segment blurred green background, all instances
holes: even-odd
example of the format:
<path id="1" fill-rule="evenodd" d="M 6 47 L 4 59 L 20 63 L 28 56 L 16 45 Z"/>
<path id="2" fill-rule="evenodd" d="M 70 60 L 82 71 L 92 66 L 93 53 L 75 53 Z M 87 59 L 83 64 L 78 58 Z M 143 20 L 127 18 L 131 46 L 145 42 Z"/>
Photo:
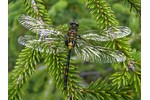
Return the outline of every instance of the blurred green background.
<path id="1" fill-rule="evenodd" d="M 67 24 L 74 18 L 78 19 L 79 23 L 85 23 L 83 24 L 88 26 L 82 26 L 89 29 L 91 29 L 96 26 L 95 21 L 91 19 L 91 15 L 90 15 L 88 10 L 81 0 L 44 0 L 45 5 L 49 15 L 52 20 L 54 25 Z M 23 0 L 14 0 L 8 4 L 8 27 L 9 35 L 8 39 L 9 45 L 8 50 L 9 58 L 8 56 L 9 63 L 8 61 L 9 73 L 9 77 L 15 65 L 16 59 L 17 59 L 20 52 L 24 47 L 17 42 L 18 37 L 26 34 L 30 34 L 34 35 L 36 34 L 32 33 L 23 27 L 18 21 L 18 17 L 23 14 L 26 14 L 24 8 Z M 128 37 L 130 37 L 130 41 L 129 41 L 132 47 L 139 51 L 140 51 L 141 47 L 141 26 L 140 17 L 138 16 L 133 12 L 131 12 L 129 7 L 120 0 L 107 0 L 110 4 L 112 8 L 112 9 L 115 13 L 116 17 L 120 24 L 121 25 L 129 27 L 132 31 L 132 34 Z M 43 92 L 42 88 L 45 86 L 43 82 L 49 82 L 49 88 L 47 88 L 47 91 L 51 92 L 51 94 L 46 94 L 45 92 L 45 98 L 52 98 L 48 100 L 59 100 L 63 100 L 63 97 L 60 96 L 60 92 L 53 85 L 49 77 L 47 77 L 47 72 L 44 70 L 45 66 L 39 63 L 36 74 L 32 77 L 24 87 L 25 91 L 24 100 L 41 100 Z M 76 62 L 80 68 L 79 67 L 80 72 L 80 76 L 84 78 L 85 82 L 89 83 L 93 80 L 95 80 L 99 77 L 105 78 L 108 74 L 109 71 L 110 75 L 113 71 L 110 66 L 109 64 L 93 64 L 81 61 L 76 61 Z"/>

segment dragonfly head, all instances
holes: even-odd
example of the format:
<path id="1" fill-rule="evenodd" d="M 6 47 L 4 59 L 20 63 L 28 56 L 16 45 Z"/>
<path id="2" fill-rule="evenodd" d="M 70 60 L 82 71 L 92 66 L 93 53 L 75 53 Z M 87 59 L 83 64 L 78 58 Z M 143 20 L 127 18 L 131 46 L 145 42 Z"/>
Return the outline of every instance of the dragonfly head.
<path id="1" fill-rule="evenodd" d="M 79 25 L 78 22 L 79 21 L 74 20 L 70 22 L 70 27 L 74 29 L 77 29 Z"/>

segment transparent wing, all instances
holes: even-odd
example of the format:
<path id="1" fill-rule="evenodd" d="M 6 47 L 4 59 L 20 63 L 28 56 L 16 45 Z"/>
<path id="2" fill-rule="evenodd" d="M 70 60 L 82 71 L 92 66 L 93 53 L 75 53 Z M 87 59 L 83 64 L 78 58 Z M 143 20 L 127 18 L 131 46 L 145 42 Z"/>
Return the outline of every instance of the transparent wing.
<path id="1" fill-rule="evenodd" d="M 80 37 L 84 39 L 98 41 L 105 41 L 114 40 L 115 39 L 124 37 L 130 34 L 131 32 L 131 31 L 128 27 L 124 26 L 120 26 L 116 27 L 115 28 L 113 27 L 106 29 L 102 31 L 96 30 L 85 31 L 83 36 L 82 34 Z"/>
<path id="2" fill-rule="evenodd" d="M 126 56 L 124 54 L 117 50 L 114 50 L 99 46 L 94 46 L 87 44 L 89 45 L 85 44 L 87 43 L 81 42 L 80 43 L 79 42 L 75 48 L 75 52 L 79 58 L 81 58 L 86 61 L 93 62 L 109 63 L 116 62 L 122 62 L 126 60 Z"/>
<path id="3" fill-rule="evenodd" d="M 18 39 L 18 41 L 20 44 L 30 48 L 32 48 L 41 52 L 45 52 L 44 51 L 48 53 L 49 53 L 53 50 L 51 49 L 55 50 L 54 49 L 56 50 L 56 48 L 58 52 L 60 52 L 64 51 L 64 42 L 62 41 L 61 43 L 60 39 L 56 38 L 46 38 L 42 40 L 39 40 L 38 37 L 34 36 L 26 35 L 24 36 L 20 36 Z"/>
<path id="4" fill-rule="evenodd" d="M 19 17 L 19 22 L 26 28 L 32 31 L 32 32 L 40 35 L 43 36 L 43 35 L 46 36 L 50 34 L 57 35 L 61 35 L 63 34 L 59 31 L 57 31 L 52 27 L 51 27 L 43 22 L 35 19 L 31 17 L 26 15 L 23 15 Z"/>

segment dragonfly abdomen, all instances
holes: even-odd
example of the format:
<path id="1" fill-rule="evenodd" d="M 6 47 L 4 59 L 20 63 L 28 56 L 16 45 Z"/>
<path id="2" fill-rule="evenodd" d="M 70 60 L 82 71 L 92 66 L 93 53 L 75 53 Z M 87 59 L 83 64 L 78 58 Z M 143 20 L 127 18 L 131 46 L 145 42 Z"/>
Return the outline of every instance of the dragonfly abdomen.
<path id="1" fill-rule="evenodd" d="M 64 77 L 64 88 L 66 91 L 67 86 L 68 76 L 69 69 L 70 59 L 71 50 L 68 50 L 68 55 L 67 59 L 65 72 Z"/>

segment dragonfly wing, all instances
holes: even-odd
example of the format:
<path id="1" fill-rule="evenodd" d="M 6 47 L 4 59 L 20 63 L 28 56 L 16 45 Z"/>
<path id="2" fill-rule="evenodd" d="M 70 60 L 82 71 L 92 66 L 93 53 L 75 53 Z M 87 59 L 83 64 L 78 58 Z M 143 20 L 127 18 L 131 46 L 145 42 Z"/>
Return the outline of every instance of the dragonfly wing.
<path id="1" fill-rule="evenodd" d="M 52 27 L 50 27 L 50 26 L 46 24 L 42 21 L 37 20 L 31 17 L 26 15 L 23 15 L 19 17 L 19 22 L 26 28 L 30 30 L 34 33 L 36 33 L 42 36 L 44 36 L 42 35 L 46 36 L 50 34 L 57 35 L 61 35 L 63 34 L 59 31 L 57 31 Z"/>
<path id="2" fill-rule="evenodd" d="M 124 26 L 120 26 L 116 27 L 111 27 L 102 31 L 98 30 L 92 30 L 84 32 L 84 35 L 81 35 L 81 38 L 90 40 L 99 41 L 105 41 L 114 40 L 115 39 L 124 37 L 130 34 L 131 32 L 131 31 L 128 27 Z"/>
<path id="3" fill-rule="evenodd" d="M 51 49 L 55 49 L 56 48 L 56 44 L 54 44 L 59 42 L 60 46 L 61 45 L 63 44 L 58 41 L 61 39 L 51 38 L 46 38 L 43 40 L 39 40 L 38 37 L 34 36 L 26 35 L 24 36 L 20 36 L 18 39 L 18 41 L 20 44 L 30 48 L 32 48 L 41 52 L 45 52 L 45 50 L 48 54 L 49 53 L 53 50 Z M 59 52 L 63 51 L 63 49 L 61 50 L 59 50 Z"/>
<path id="4" fill-rule="evenodd" d="M 109 63 L 116 62 L 122 62 L 126 60 L 126 56 L 124 54 L 117 50 L 114 50 L 99 46 L 90 46 L 89 44 L 89 46 L 82 43 L 78 44 L 77 45 L 75 48 L 75 52 L 77 55 L 79 57 L 86 61 L 93 62 Z"/>

